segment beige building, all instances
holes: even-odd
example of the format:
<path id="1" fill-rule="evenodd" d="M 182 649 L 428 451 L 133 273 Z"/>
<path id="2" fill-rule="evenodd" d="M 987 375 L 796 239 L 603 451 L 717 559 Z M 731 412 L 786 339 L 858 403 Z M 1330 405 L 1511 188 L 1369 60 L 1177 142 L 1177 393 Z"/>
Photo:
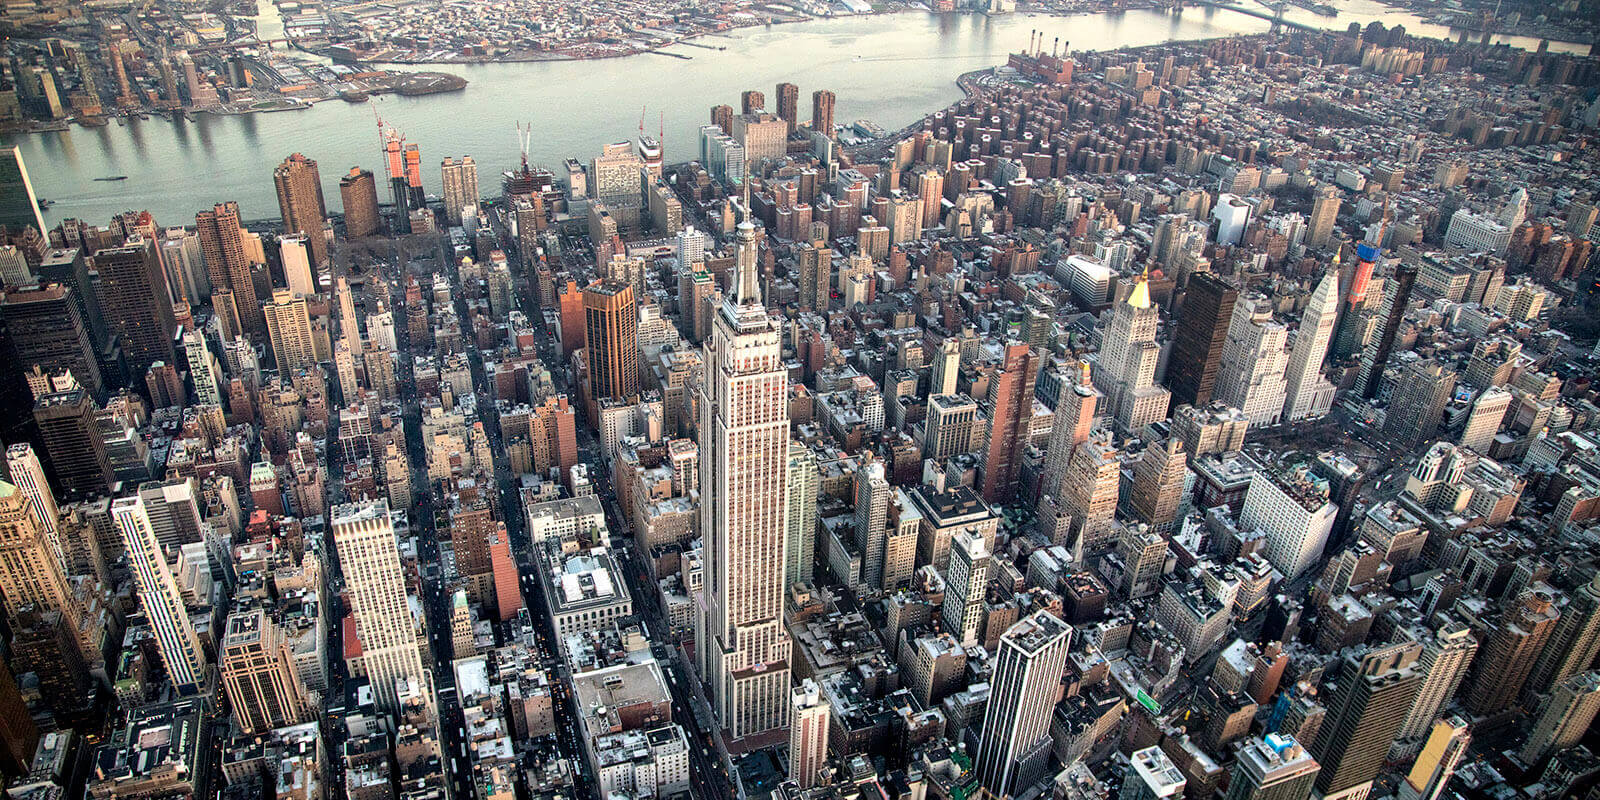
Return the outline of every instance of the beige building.
<path id="1" fill-rule="evenodd" d="M 315 365 L 317 361 L 306 300 L 285 289 L 274 290 L 272 299 L 264 308 L 269 339 L 280 375 L 287 375 Z"/>
<path id="2" fill-rule="evenodd" d="M 387 500 L 377 500 L 336 506 L 332 511 L 332 531 L 355 620 L 361 647 L 362 658 L 378 707 L 387 711 L 397 711 L 399 707 L 396 684 L 406 680 L 423 680 L 431 684 L 430 675 L 424 670 Z"/>

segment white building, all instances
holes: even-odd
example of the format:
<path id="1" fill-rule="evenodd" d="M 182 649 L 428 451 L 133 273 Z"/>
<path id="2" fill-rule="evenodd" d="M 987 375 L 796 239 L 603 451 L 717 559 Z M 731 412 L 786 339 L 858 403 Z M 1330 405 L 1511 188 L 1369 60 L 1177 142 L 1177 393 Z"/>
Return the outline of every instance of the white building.
<path id="1" fill-rule="evenodd" d="M 1504 256 L 1509 246 L 1512 229 L 1497 219 L 1478 214 L 1468 209 L 1463 208 L 1456 211 L 1452 216 L 1445 235 L 1445 245 L 1465 248 L 1474 252 L 1488 252 L 1498 256 Z"/>
<path id="2" fill-rule="evenodd" d="M 1287 386 L 1285 377 L 1288 366 L 1287 329 L 1274 320 L 1270 302 L 1263 295 L 1254 294 L 1239 298 L 1233 309 L 1216 384 L 1216 399 L 1243 412 L 1253 426 L 1268 426 L 1279 423 L 1285 409 Z"/>
<path id="3" fill-rule="evenodd" d="M 1067 623 L 1045 611 L 1038 611 L 1016 623 L 1001 636 L 991 677 L 991 694 L 985 709 L 975 767 L 979 780 L 992 795 L 1002 797 L 1019 795 L 1047 772 L 1051 741 L 1049 730 L 1054 707 L 1058 701 L 1071 639 L 1071 628 Z"/>
<path id="4" fill-rule="evenodd" d="M 1217 245 L 1232 246 L 1238 244 L 1249 222 L 1252 206 L 1236 195 L 1228 193 L 1221 193 L 1213 210 L 1213 218 L 1218 224 L 1216 239 Z"/>
<path id="5" fill-rule="evenodd" d="M 808 678 L 790 691 L 793 705 L 793 722 L 790 732 L 789 777 L 803 789 L 814 785 L 819 772 L 826 762 L 827 756 L 830 713 L 830 705 L 816 682 Z"/>
<path id="6" fill-rule="evenodd" d="M 1243 531 L 1261 530 L 1266 536 L 1263 556 L 1290 580 L 1300 575 L 1321 556 L 1333 526 L 1338 507 L 1328 501 L 1327 489 L 1302 467 L 1287 474 L 1278 474 L 1270 470 L 1259 471 L 1252 479 L 1241 510 L 1240 527 Z"/>
<path id="7" fill-rule="evenodd" d="M 425 681 L 431 699 L 431 674 L 423 668 L 415 621 L 410 606 L 388 503 L 382 499 L 336 506 L 332 510 L 332 532 L 358 632 L 363 663 L 378 707 L 387 711 L 399 711 L 396 682 L 411 680 Z"/>

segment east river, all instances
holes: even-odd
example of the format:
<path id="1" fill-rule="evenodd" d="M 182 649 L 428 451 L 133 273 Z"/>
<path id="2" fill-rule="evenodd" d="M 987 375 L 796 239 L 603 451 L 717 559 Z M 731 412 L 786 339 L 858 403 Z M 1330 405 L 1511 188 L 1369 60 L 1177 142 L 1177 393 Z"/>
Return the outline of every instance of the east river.
<path id="1" fill-rule="evenodd" d="M 422 148 L 425 187 L 437 194 L 440 158 L 470 154 L 478 161 L 481 188 L 490 195 L 501 171 L 515 166 L 519 150 L 516 123 L 533 123 L 530 162 L 556 169 L 567 156 L 587 161 L 604 143 L 637 136 L 641 115 L 653 136 L 664 117 L 665 158 L 671 163 L 696 157 L 696 129 L 707 121 L 709 107 L 722 102 L 737 106 L 742 89 L 762 89 L 773 106 L 773 85 L 784 80 L 800 85 L 802 121 L 810 118 L 810 91 L 823 87 L 837 92 L 836 122 L 868 119 L 888 130 L 898 129 L 961 97 L 954 80 L 962 73 L 1004 62 L 1007 54 L 1025 47 L 1031 29 L 1044 30 L 1046 43 L 1058 36 L 1076 49 L 1109 49 L 1266 31 L 1269 22 L 1226 10 L 1191 8 L 1179 15 L 1148 11 L 1067 16 L 902 14 L 828 19 L 742 30 L 695 40 L 721 50 L 680 44 L 668 49 L 690 59 L 651 53 L 606 60 L 414 67 L 456 72 L 470 80 L 465 91 L 413 98 L 387 96 L 365 105 L 331 100 L 305 110 L 225 116 L 200 114 L 187 121 L 154 116 L 93 128 L 0 137 L 0 142 L 20 144 L 38 194 L 55 202 L 45 215 L 50 224 L 73 216 L 101 226 L 119 210 L 150 210 L 162 225 L 188 224 L 196 210 L 222 200 L 237 200 L 246 219 L 272 218 L 278 213 L 270 171 L 292 151 L 318 160 L 330 209 L 338 207 L 338 177 L 355 164 L 382 174 L 376 113 Z M 1366 0 L 1334 0 L 1340 16 L 1328 19 L 1291 7 L 1289 19 L 1339 29 L 1377 19 L 1419 35 L 1446 36 L 1453 32 Z M 1520 37 L 1497 38 L 1532 50 L 1538 41 Z M 1551 49 L 1582 52 L 1583 46 L 1552 43 Z M 115 183 L 94 178 L 127 175 Z"/>

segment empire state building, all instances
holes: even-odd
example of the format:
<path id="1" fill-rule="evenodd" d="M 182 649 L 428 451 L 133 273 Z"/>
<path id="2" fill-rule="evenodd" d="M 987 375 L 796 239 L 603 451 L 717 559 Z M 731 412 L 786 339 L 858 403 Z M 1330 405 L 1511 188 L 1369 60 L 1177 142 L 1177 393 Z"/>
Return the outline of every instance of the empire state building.
<path id="1" fill-rule="evenodd" d="M 697 636 L 697 658 L 702 679 L 709 684 L 717 719 L 734 741 L 788 728 L 791 642 L 782 620 L 786 529 L 786 471 L 789 442 L 788 381 L 781 357 L 781 335 L 763 307 L 758 284 L 756 228 L 746 219 L 737 226 L 736 282 L 720 309 L 704 348 L 705 377 L 700 388 L 701 510 L 701 529 L 705 534 L 706 571 Z"/>

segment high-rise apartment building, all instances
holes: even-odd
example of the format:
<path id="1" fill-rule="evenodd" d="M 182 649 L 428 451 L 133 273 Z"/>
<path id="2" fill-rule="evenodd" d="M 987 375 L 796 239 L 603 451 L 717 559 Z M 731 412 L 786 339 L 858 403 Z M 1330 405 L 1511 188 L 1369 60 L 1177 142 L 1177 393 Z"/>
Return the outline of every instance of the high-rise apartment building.
<path id="1" fill-rule="evenodd" d="M 960 342 L 954 337 L 946 337 L 940 344 L 939 349 L 933 358 L 930 395 L 951 395 L 956 393 L 961 363 Z"/>
<path id="2" fill-rule="evenodd" d="M 313 366 L 317 363 L 306 299 L 286 289 L 274 290 L 271 302 L 264 307 L 269 340 L 277 367 L 281 375 L 288 375 Z"/>
<path id="3" fill-rule="evenodd" d="M 274 729 L 307 721 L 310 709 L 288 662 L 277 624 L 260 608 L 234 612 L 227 618 L 219 651 L 218 667 L 236 720 L 247 734 L 262 735 Z"/>
<path id="4" fill-rule="evenodd" d="M 377 706 L 387 712 L 398 712 L 397 682 L 411 680 L 432 681 L 424 669 L 393 529 L 386 499 L 335 506 L 332 510 L 332 533 L 362 648 L 362 657 Z"/>
<path id="5" fill-rule="evenodd" d="M 629 141 L 620 141 L 604 145 L 601 153 L 591 161 L 589 179 L 592 196 L 611 209 L 641 206 L 643 198 L 643 180 L 640 173 L 645 165 Z"/>
<path id="6" fill-rule="evenodd" d="M 221 406 L 221 380 L 223 373 L 215 356 L 210 350 L 204 334 L 192 328 L 186 328 L 182 335 L 182 343 L 190 377 L 197 401 L 201 405 Z"/>
<path id="7" fill-rule="evenodd" d="M 1282 418 L 1286 423 L 1325 416 L 1331 410 L 1336 389 L 1323 375 L 1322 367 L 1328 352 L 1337 319 L 1338 301 L 1338 260 L 1336 256 L 1333 266 L 1318 283 L 1304 312 L 1290 355 L 1287 367 L 1285 401 Z"/>
<path id="8" fill-rule="evenodd" d="M 1541 587 L 1524 591 L 1489 628 L 1484 636 L 1476 662 L 1474 679 L 1465 699 L 1465 708 L 1474 715 L 1491 715 L 1510 709 L 1516 702 L 1522 687 L 1555 628 L 1560 612 L 1555 606 L 1551 594 Z"/>
<path id="9" fill-rule="evenodd" d="M 704 351 L 705 375 L 700 391 L 701 532 L 705 539 L 703 614 L 697 629 L 697 648 L 702 678 L 712 687 L 711 700 L 718 721 L 733 740 L 742 740 L 787 727 L 790 713 L 789 680 L 792 643 L 783 622 L 784 554 L 786 550 L 786 474 L 789 441 L 788 380 L 781 350 L 781 333 L 772 323 L 760 296 L 756 228 L 747 218 L 736 228 L 735 283 L 721 305 Z"/>
<path id="10" fill-rule="evenodd" d="M 237 202 L 216 204 L 213 209 L 196 214 L 196 226 L 207 271 L 214 292 L 226 290 L 232 293 L 234 311 L 244 331 L 259 337 L 265 335 L 265 323 L 260 311 L 256 290 L 251 277 L 251 261 L 246 251 Z"/>
<path id="11" fill-rule="evenodd" d="M 1022 453 L 1028 442 L 1035 382 L 1038 370 L 1038 358 L 1025 343 L 1011 341 L 1006 344 L 1002 363 L 997 374 L 992 378 L 988 398 L 988 417 L 990 428 L 987 438 L 987 449 L 980 469 L 981 495 L 987 502 L 996 503 L 1011 496 L 1022 459 Z"/>
<path id="12" fill-rule="evenodd" d="M 49 485 L 44 467 L 30 443 L 18 443 L 7 448 L 5 455 L 5 472 L 20 493 L 29 500 L 40 530 L 62 568 L 66 570 L 66 547 L 62 540 L 60 528 L 60 510 Z"/>
<path id="13" fill-rule="evenodd" d="M 108 329 L 115 337 L 127 361 L 130 374 L 141 378 L 150 365 L 158 361 L 171 364 L 174 359 L 173 341 L 176 333 L 174 311 L 164 272 L 149 241 L 136 234 L 128 238 L 124 246 L 99 250 L 91 258 L 98 275 L 95 295 Z"/>
<path id="14" fill-rule="evenodd" d="M 833 138 L 835 130 L 834 125 L 834 111 L 836 100 L 835 94 L 828 90 L 818 90 L 813 92 L 813 105 L 811 123 L 812 130 L 818 132 L 827 137 Z"/>
<path id="15" fill-rule="evenodd" d="M 340 195 L 344 216 L 345 234 L 347 238 L 360 238 L 373 235 L 380 230 L 380 216 L 375 177 L 371 171 L 353 166 L 347 175 L 340 179 Z"/>
<path id="16" fill-rule="evenodd" d="M 741 93 L 741 113 L 747 115 L 756 113 L 765 110 L 766 106 L 766 101 L 764 93 L 758 90 L 747 90 Z"/>
<path id="17" fill-rule="evenodd" d="M 1259 294 L 1250 294 L 1235 304 L 1228 331 L 1217 381 L 1216 399 L 1230 407 L 1239 408 L 1255 427 L 1275 425 L 1281 419 L 1285 406 L 1286 385 L 1285 374 L 1288 364 L 1287 329 L 1275 320 L 1269 299 Z"/>
<path id="18" fill-rule="evenodd" d="M 317 162 L 299 153 L 293 153 L 274 169 L 274 182 L 285 232 L 305 237 L 308 251 L 313 263 L 320 266 L 329 260 L 328 241 L 324 234 L 327 214 Z"/>
<path id="19" fill-rule="evenodd" d="M 997 799 L 1021 795 L 1047 767 L 1051 741 L 1048 729 L 1059 694 L 1071 640 L 1071 628 L 1061 619 L 1041 610 L 1016 623 L 1000 637 L 991 677 L 991 694 L 985 710 L 975 766 L 979 781 Z"/>
<path id="20" fill-rule="evenodd" d="M 447 217 L 452 225 L 461 225 L 463 221 L 463 210 L 469 206 L 477 206 L 480 201 L 480 194 L 476 162 L 471 155 L 467 155 L 458 160 L 448 157 L 443 160 L 441 169 L 444 201 Z"/>
<path id="21" fill-rule="evenodd" d="M 1325 800 L 1361 800 L 1368 795 L 1373 781 L 1381 770 L 1391 742 L 1405 719 L 1421 680 L 1414 664 L 1421 648 L 1414 644 L 1399 644 L 1347 652 L 1342 658 L 1327 693 L 1327 716 L 1311 749 L 1322 767 L 1315 781 L 1316 789 Z"/>
<path id="22" fill-rule="evenodd" d="M 798 267 L 797 287 L 799 291 L 798 305 L 803 310 L 825 313 L 830 303 L 832 269 L 832 250 L 822 242 L 800 242 L 795 247 L 795 254 Z"/>
<path id="23" fill-rule="evenodd" d="M 973 646 L 979 643 L 990 563 L 990 553 L 984 537 L 973 529 L 963 529 L 955 532 L 950 541 L 949 562 L 945 575 L 946 589 L 941 615 L 944 630 L 955 638 L 963 647 Z"/>
<path id="24" fill-rule="evenodd" d="M 790 134 L 794 131 L 798 124 L 798 107 L 799 89 L 795 84 L 784 82 L 776 85 L 777 116 L 786 123 Z"/>
<path id="25" fill-rule="evenodd" d="M 1398 789 L 1396 797 L 1400 800 L 1437 800 L 1444 796 L 1444 792 L 1457 767 L 1466 754 L 1471 737 L 1466 720 L 1451 715 L 1434 723 L 1422 751 Z"/>
<path id="26" fill-rule="evenodd" d="M 830 705 L 816 682 L 808 678 L 790 691 L 793 718 L 790 730 L 788 775 L 802 790 L 816 784 L 819 771 L 826 764 L 830 722 Z"/>
<path id="27" fill-rule="evenodd" d="M 876 589 L 883 588 L 890 495 L 891 491 L 882 461 L 873 461 L 857 470 L 854 508 L 856 543 L 861 553 L 861 581 L 864 586 Z"/>
<path id="28" fill-rule="evenodd" d="M 112 517 L 121 537 L 139 592 L 139 600 L 155 639 L 170 681 L 180 694 L 196 694 L 207 683 L 205 655 L 163 547 L 152 525 L 143 499 L 138 495 L 115 499 L 111 507 Z"/>
<path id="29" fill-rule="evenodd" d="M 1320 765 L 1292 736 L 1269 732 L 1262 738 L 1251 738 L 1240 750 L 1225 800 L 1304 800 L 1310 796 Z"/>
<path id="30" fill-rule="evenodd" d="M 1571 676 L 1555 686 L 1548 701 L 1544 705 L 1519 755 L 1520 760 L 1529 765 L 1533 765 L 1546 755 L 1576 745 L 1590 731 L 1600 709 L 1600 672 L 1590 671 Z"/>
<path id="31" fill-rule="evenodd" d="M 1223 279 L 1210 273 L 1201 273 L 1191 277 L 1184 294 L 1183 304 L 1179 313 L 1166 375 L 1166 385 L 1172 390 L 1172 404 L 1202 406 L 1211 402 L 1235 305 L 1238 299 L 1238 290 Z"/>
<path id="32" fill-rule="evenodd" d="M 817 516 L 817 503 L 820 480 L 820 474 L 816 459 L 810 448 L 801 443 L 791 441 L 789 445 L 786 478 L 786 522 L 787 526 L 784 582 L 785 590 L 797 583 L 811 583 L 815 551 Z"/>
<path id="33" fill-rule="evenodd" d="M 638 313 L 631 284 L 607 278 L 585 288 L 582 297 L 588 366 L 590 401 L 596 403 L 603 399 L 626 400 L 638 395 L 640 382 L 638 332 Z"/>

